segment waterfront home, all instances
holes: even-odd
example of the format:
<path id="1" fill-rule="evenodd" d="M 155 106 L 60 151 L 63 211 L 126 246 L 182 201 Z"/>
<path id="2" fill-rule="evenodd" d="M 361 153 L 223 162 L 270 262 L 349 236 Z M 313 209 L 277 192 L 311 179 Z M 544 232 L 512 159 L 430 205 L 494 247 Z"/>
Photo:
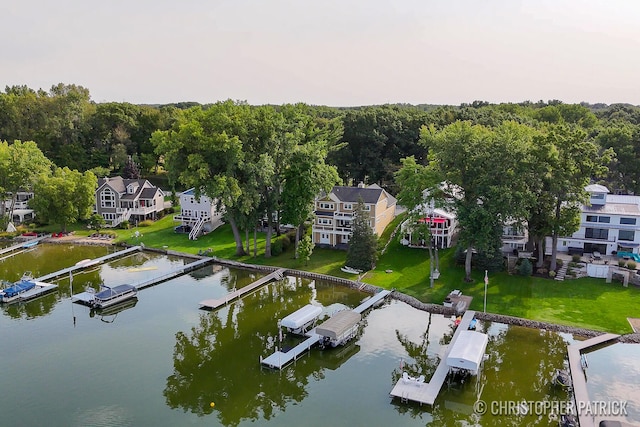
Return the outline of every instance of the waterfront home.
<path id="1" fill-rule="evenodd" d="M 375 184 L 368 186 L 361 184 L 356 187 L 336 186 L 327 194 L 323 194 L 315 199 L 315 217 L 312 230 L 312 238 L 314 243 L 320 246 L 346 249 L 352 232 L 352 222 L 358 201 L 362 200 L 364 204 L 364 209 L 369 215 L 369 226 L 379 237 L 386 227 L 395 217 L 396 199 L 386 191 Z"/>
<path id="2" fill-rule="evenodd" d="M 147 179 L 125 179 L 118 176 L 116 177 L 98 179 L 98 184 L 95 194 L 94 212 L 102 216 L 108 227 L 114 227 L 125 221 L 135 223 L 146 220 L 156 220 L 164 209 L 164 192 L 159 188 L 151 184 Z"/>
<path id="3" fill-rule="evenodd" d="M 181 210 L 180 213 L 174 216 L 174 220 L 181 222 L 180 229 L 189 232 L 189 239 L 195 239 L 203 232 L 210 232 L 222 224 L 223 207 L 219 206 L 218 200 L 214 199 L 202 194 L 198 198 L 195 193 L 195 189 L 192 188 L 181 193 L 179 197 Z"/>
<path id="4" fill-rule="evenodd" d="M 640 238 L 640 196 L 630 195 L 611 195 L 606 187 L 595 183 L 584 188 L 590 195 L 588 204 L 581 207 L 580 226 L 578 230 L 570 236 L 562 236 L 558 238 L 557 247 L 558 252 L 583 254 L 584 253 L 611 255 L 615 252 L 629 252 L 635 254 L 639 254 Z M 547 252 L 551 253 L 552 241 L 548 236 L 546 244 Z"/>

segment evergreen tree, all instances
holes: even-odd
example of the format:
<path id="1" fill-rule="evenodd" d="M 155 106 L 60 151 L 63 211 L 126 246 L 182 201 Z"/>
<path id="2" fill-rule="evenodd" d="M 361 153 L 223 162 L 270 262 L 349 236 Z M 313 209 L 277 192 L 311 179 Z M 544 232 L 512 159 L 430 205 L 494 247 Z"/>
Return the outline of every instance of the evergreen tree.
<path id="1" fill-rule="evenodd" d="M 365 210 L 365 206 L 363 200 L 359 198 L 354 214 L 354 218 L 352 224 L 352 235 L 349 242 L 349 246 L 346 261 L 346 266 L 364 271 L 370 270 L 375 267 L 375 263 L 377 260 L 377 236 L 372 229 L 370 225 L 371 218 L 368 211 Z"/>

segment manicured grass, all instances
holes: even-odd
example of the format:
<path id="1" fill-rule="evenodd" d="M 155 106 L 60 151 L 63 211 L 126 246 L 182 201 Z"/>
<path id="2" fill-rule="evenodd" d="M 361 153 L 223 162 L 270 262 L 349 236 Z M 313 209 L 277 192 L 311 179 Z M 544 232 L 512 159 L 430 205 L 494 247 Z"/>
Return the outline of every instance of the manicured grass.
<path id="1" fill-rule="evenodd" d="M 496 313 L 561 324 L 619 333 L 632 332 L 626 317 L 640 317 L 640 290 L 633 286 L 625 288 L 618 282 L 607 284 L 604 280 L 588 278 L 559 281 L 535 277 L 523 277 L 502 272 L 490 275 L 487 293 L 487 311 Z M 407 248 L 401 245 L 397 236 L 389 245 L 386 253 L 380 257 L 376 269 L 366 273 L 362 280 L 367 283 L 389 289 L 396 289 L 422 301 L 440 304 L 451 290 L 459 289 L 465 294 L 473 297 L 471 309 L 483 311 L 484 289 L 484 272 L 473 271 L 471 283 L 464 282 L 464 267 L 455 265 L 453 248 L 440 251 L 440 276 L 431 289 L 429 278 L 429 258 L 427 250 Z M 113 230 L 118 236 L 117 241 L 132 244 L 144 243 L 148 247 L 165 248 L 186 253 L 197 253 L 211 248 L 214 256 L 251 263 L 305 270 L 354 279 L 358 276 L 340 271 L 346 259 L 346 251 L 316 248 L 308 264 L 293 258 L 293 248 L 276 257 L 264 258 L 265 235 L 258 233 L 258 256 L 235 257 L 235 244 L 230 227 L 225 225 L 195 241 L 190 241 L 187 235 L 174 233 L 173 228 L 177 223 L 173 221 L 172 216 L 167 216 L 149 226 L 126 230 Z M 381 240 L 381 248 L 395 226 L 399 219 L 391 225 Z M 88 235 L 90 231 L 79 226 L 73 227 L 78 235 Z M 250 248 L 253 254 L 253 240 Z"/>

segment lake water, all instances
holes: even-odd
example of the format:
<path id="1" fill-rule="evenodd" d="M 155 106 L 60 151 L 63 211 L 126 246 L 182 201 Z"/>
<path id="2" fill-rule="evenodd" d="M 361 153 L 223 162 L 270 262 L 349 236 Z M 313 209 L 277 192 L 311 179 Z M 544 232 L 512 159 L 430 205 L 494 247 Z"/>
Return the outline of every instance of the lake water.
<path id="1" fill-rule="evenodd" d="M 260 277 L 252 273 L 212 265 L 139 292 L 137 303 L 124 306 L 122 311 L 101 315 L 70 301 L 69 277 L 59 280 L 59 291 L 28 303 L 2 307 L 0 314 L 0 362 L 4 368 L 0 377 L 2 426 L 242 426 L 252 424 L 282 426 L 472 426 L 556 426 L 558 421 L 533 414 L 476 414 L 473 405 L 479 398 L 487 402 L 532 400 L 567 401 L 567 393 L 552 386 L 550 380 L 555 369 L 563 366 L 569 336 L 499 324 L 479 324 L 490 336 L 484 369 L 478 379 L 462 384 L 445 384 L 433 408 L 389 399 L 389 393 L 404 368 L 412 375 L 431 375 L 454 329 L 452 319 L 420 311 L 395 300 L 366 313 L 359 338 L 344 347 L 322 351 L 315 349 L 281 372 L 260 367 L 259 359 L 279 347 L 276 321 L 308 303 L 321 305 L 327 315 L 341 308 L 357 306 L 368 295 L 338 285 L 291 278 L 267 286 L 216 312 L 198 310 L 199 300 L 221 297 L 233 287 L 239 288 Z M 171 271 L 189 260 L 146 252 L 134 254 L 72 277 L 74 294 L 93 286 L 132 283 Z M 77 261 L 106 254 L 105 247 L 44 245 L 0 263 L 0 277 L 15 281 L 26 269 L 38 276 L 72 265 Z M 290 337 L 283 345 L 294 345 Z"/>

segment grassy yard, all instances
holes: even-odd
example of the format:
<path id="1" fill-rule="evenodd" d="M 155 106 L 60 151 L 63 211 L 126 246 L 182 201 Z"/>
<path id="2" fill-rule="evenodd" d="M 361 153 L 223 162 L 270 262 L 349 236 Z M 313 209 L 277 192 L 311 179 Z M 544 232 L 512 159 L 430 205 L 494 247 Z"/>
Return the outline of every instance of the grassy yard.
<path id="1" fill-rule="evenodd" d="M 627 289 L 617 282 L 607 284 L 604 280 L 588 278 L 560 281 L 532 277 L 523 277 L 506 273 L 491 274 L 487 294 L 487 311 L 537 320 L 619 333 L 632 332 L 626 317 L 640 317 L 640 290 L 632 285 Z M 453 249 L 440 251 L 440 277 L 431 289 L 429 281 L 429 259 L 427 250 L 406 248 L 395 238 L 389 245 L 385 254 L 380 257 L 376 269 L 367 273 L 362 280 L 367 283 L 389 289 L 396 289 L 425 302 L 440 304 L 452 289 L 461 289 L 464 294 L 473 296 L 472 309 L 483 311 L 484 287 L 484 272 L 474 271 L 472 283 L 464 282 L 464 268 L 454 264 Z M 293 247 L 283 254 L 268 259 L 264 257 L 265 235 L 258 233 L 258 256 L 235 257 L 235 244 L 230 227 L 225 225 L 195 241 L 190 241 L 186 234 L 176 234 L 173 229 L 176 224 L 170 215 L 149 226 L 126 230 L 112 230 L 118 234 L 118 240 L 131 244 L 143 243 L 149 247 L 165 248 L 186 253 L 195 253 L 211 249 L 216 256 L 250 263 L 261 264 L 312 271 L 342 277 L 357 278 L 340 270 L 345 261 L 346 251 L 316 248 L 308 264 L 293 258 Z M 76 227 L 76 234 L 89 234 L 89 230 Z M 383 238 L 388 238 L 397 221 L 395 221 Z"/>

